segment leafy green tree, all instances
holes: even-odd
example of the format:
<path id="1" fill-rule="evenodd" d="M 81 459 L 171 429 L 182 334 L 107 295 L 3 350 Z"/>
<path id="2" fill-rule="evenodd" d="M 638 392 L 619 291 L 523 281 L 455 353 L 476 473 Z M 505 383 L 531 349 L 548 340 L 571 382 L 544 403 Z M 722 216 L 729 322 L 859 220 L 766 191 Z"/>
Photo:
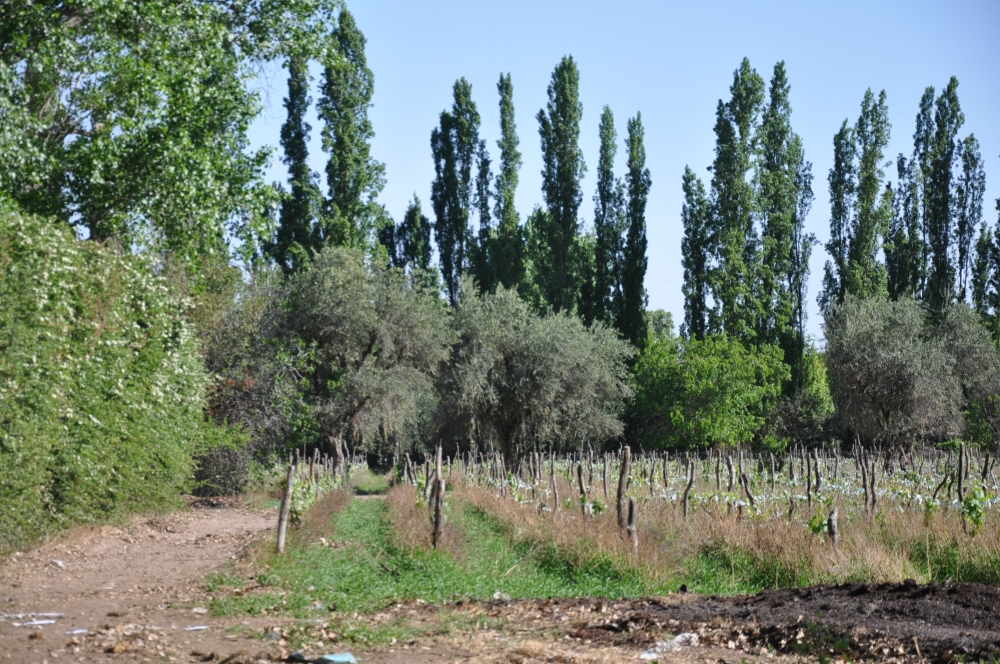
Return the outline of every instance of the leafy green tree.
<path id="1" fill-rule="evenodd" d="M 435 215 L 434 231 L 445 288 L 452 305 L 458 301 L 461 274 L 469 267 L 472 240 L 469 224 L 474 196 L 472 172 L 478 155 L 480 116 L 471 97 L 471 84 L 463 78 L 454 83 L 452 111 L 441 112 L 439 126 L 432 131 L 431 145 L 435 166 L 435 178 L 432 184 L 431 200 Z"/>
<path id="2" fill-rule="evenodd" d="M 597 190 L 595 194 L 594 230 L 595 234 L 593 283 L 590 299 L 581 302 L 581 309 L 586 323 L 597 320 L 611 325 L 618 318 L 622 305 L 621 278 L 624 249 L 623 241 L 626 225 L 623 213 L 624 201 L 624 186 L 614 178 L 613 166 L 617 147 L 617 135 L 615 130 L 613 114 L 609 106 L 605 106 L 601 116 L 599 128 L 600 146 L 597 173 Z"/>
<path id="3" fill-rule="evenodd" d="M 926 275 L 926 258 L 927 250 L 921 226 L 920 177 L 916 160 L 908 160 L 901 153 L 897 158 L 897 186 L 893 194 L 894 213 L 884 247 L 887 276 L 887 287 L 890 298 L 897 300 L 903 297 L 919 297 L 922 293 Z"/>
<path id="4" fill-rule="evenodd" d="M 662 338 L 650 342 L 639 357 L 633 373 L 635 396 L 634 409 L 638 424 L 637 433 L 645 448 L 668 448 L 689 449 L 704 446 L 736 447 L 750 443 L 781 395 L 783 385 L 791 376 L 783 361 L 781 348 L 767 345 L 749 349 L 736 339 L 726 335 L 709 335 L 705 340 Z"/>
<path id="5" fill-rule="evenodd" d="M 324 0 L 285 0 L 234 7 L 229 3 L 178 3 L 171 0 L 152 0 L 140 3 L 110 2 L 38 3 L 18 0 L 5 3 L 0 14 L 0 125 L 0 190 L 26 211 L 57 219 L 95 240 L 112 240 L 123 248 L 154 248 L 194 261 L 198 255 L 225 252 L 223 237 L 227 224 L 233 224 L 249 247 L 256 247 L 255 234 L 263 234 L 274 191 L 262 181 L 268 150 L 248 151 L 247 129 L 261 108 L 255 82 L 260 63 L 286 58 L 289 43 L 305 53 L 317 53 L 335 3 Z"/>
<path id="6" fill-rule="evenodd" d="M 990 332 L 994 340 L 1000 342 L 1000 199 L 997 199 L 996 206 L 998 218 L 994 229 L 990 229 L 982 221 L 976 247 L 976 257 L 973 269 L 972 282 L 973 305 L 985 326 Z"/>
<path id="7" fill-rule="evenodd" d="M 287 299 L 276 303 L 285 313 L 280 340 L 290 354 L 294 354 L 302 380 L 299 393 L 318 423 L 322 445 L 339 456 L 340 442 L 348 438 L 368 444 L 393 431 L 399 431 L 418 416 L 454 341 L 446 313 L 434 292 L 406 278 L 399 270 L 386 269 L 381 263 L 366 261 L 362 251 L 329 246 L 316 256 L 308 269 L 296 274 L 288 284 Z"/>
<path id="8" fill-rule="evenodd" d="M 930 253 L 930 265 L 928 278 L 926 298 L 934 310 L 940 310 L 954 300 L 956 275 L 952 255 L 955 251 L 955 224 L 952 199 L 954 194 L 953 166 L 960 145 L 957 139 L 957 133 L 964 121 L 957 94 L 958 80 L 953 76 L 948 85 L 935 102 L 935 131 L 932 139 L 930 176 L 925 186 L 928 215 L 925 219 Z"/>
<path id="9" fill-rule="evenodd" d="M 850 295 L 825 318 L 826 355 L 832 394 L 841 424 L 869 444 L 909 445 L 918 437 L 946 438 L 960 435 L 963 429 L 961 384 L 955 375 L 955 362 L 941 336 L 928 331 L 925 312 L 917 301 L 905 297 L 895 302 L 882 298 L 856 299 Z"/>
<path id="10" fill-rule="evenodd" d="M 704 185 L 690 168 L 686 166 L 682 184 L 684 199 L 681 216 L 684 233 L 682 241 L 682 261 L 684 269 L 683 287 L 684 303 L 684 321 L 681 328 L 682 336 L 703 341 L 708 333 L 709 321 L 710 260 L 713 253 L 709 203 Z"/>
<path id="11" fill-rule="evenodd" d="M 754 226 L 754 216 L 757 208 L 755 191 L 749 176 L 756 150 L 755 139 L 764 100 L 764 82 L 745 57 L 740 66 L 734 73 L 730 102 L 724 103 L 720 100 L 717 107 L 715 128 L 716 144 L 711 190 L 713 234 L 717 236 L 717 263 L 712 272 L 712 293 L 715 306 L 711 327 L 714 331 L 727 333 L 746 343 L 753 343 L 762 311 L 757 296 L 757 283 L 760 239 Z"/>
<path id="12" fill-rule="evenodd" d="M 890 133 L 885 91 L 880 92 L 878 100 L 868 88 L 862 102 L 860 115 L 852 131 L 845 121 L 834 139 L 834 165 L 829 174 L 831 198 L 831 239 L 826 247 L 834 260 L 826 265 L 823 288 L 819 298 L 821 307 L 826 313 L 849 293 L 863 298 L 889 295 L 886 267 L 878 258 L 883 242 L 889 231 L 893 213 L 893 191 L 884 184 L 883 160 Z"/>
<path id="13" fill-rule="evenodd" d="M 839 131 L 834 137 L 834 164 L 828 175 L 831 214 L 830 225 L 830 238 L 825 247 L 831 259 L 826 262 L 824 270 L 824 284 L 818 300 L 822 312 L 825 316 L 834 305 L 843 300 L 846 290 L 848 270 L 848 253 L 850 242 L 850 226 L 856 189 L 856 174 L 855 161 L 857 149 L 853 130 L 845 119 Z"/>
<path id="14" fill-rule="evenodd" d="M 572 56 L 564 56 L 553 72 L 549 86 L 547 107 L 537 114 L 543 162 L 542 187 L 547 209 L 546 223 L 542 231 L 549 248 L 545 256 L 535 262 L 536 276 L 546 303 L 556 312 L 572 310 L 577 301 L 578 285 L 578 270 L 574 262 L 575 248 L 579 233 L 578 209 L 582 201 L 581 180 L 586 171 L 582 150 L 579 146 L 580 123 L 583 110 L 579 97 L 579 72 Z"/>
<path id="15" fill-rule="evenodd" d="M 290 191 L 281 201 L 275 243 L 266 245 L 267 253 L 286 271 L 295 271 L 302 268 L 311 257 L 312 246 L 311 237 L 322 212 L 322 196 L 319 189 L 318 176 L 308 166 L 308 144 L 311 127 L 304 119 L 311 101 L 308 95 L 309 85 L 308 60 L 299 54 L 288 59 L 288 95 L 284 101 L 287 117 L 281 129 L 280 140 L 284 152 L 282 160 L 288 169 Z"/>
<path id="16" fill-rule="evenodd" d="M 450 421 L 462 424 L 454 433 L 475 439 L 479 445 L 494 442 L 512 469 L 527 451 L 551 446 L 560 449 L 580 449 L 585 442 L 612 439 L 623 432 L 620 418 L 625 400 L 632 396 L 627 381 L 627 362 L 635 351 L 608 328 L 600 324 L 587 329 L 579 318 L 568 312 L 536 314 L 515 291 L 498 286 L 495 292 L 476 297 L 467 285 L 454 312 L 454 324 L 459 337 L 443 380 L 443 405 Z"/>
<path id="17" fill-rule="evenodd" d="M 328 193 L 327 208 L 323 223 L 314 228 L 313 250 L 329 244 L 346 247 L 369 248 L 373 240 L 373 234 L 384 221 L 384 209 L 374 201 L 385 185 L 385 166 L 371 157 L 369 144 L 375 134 L 368 115 L 374 88 L 374 77 L 367 65 L 365 50 L 366 39 L 345 6 L 340 11 L 336 28 L 332 31 L 325 61 L 318 112 L 323 122 L 323 149 L 329 155 L 326 170 Z"/>
<path id="18" fill-rule="evenodd" d="M 646 254 L 647 244 L 645 210 L 651 185 L 650 171 L 646 167 L 646 153 L 644 145 L 644 130 L 641 119 L 641 114 L 637 113 L 636 118 L 628 120 L 626 146 L 628 153 L 627 170 L 625 181 L 627 194 L 626 213 L 627 228 L 624 245 L 621 277 L 622 309 L 616 326 L 625 338 L 638 348 L 642 349 L 647 337 L 647 326 L 645 318 L 646 306 L 648 302 L 644 282 L 648 261 Z"/>
<path id="19" fill-rule="evenodd" d="M 954 199 L 954 213 L 956 217 L 956 242 L 958 246 L 956 271 L 957 277 L 957 301 L 966 303 L 970 284 L 970 276 L 973 265 L 973 238 L 977 228 L 981 225 L 985 187 L 985 175 L 978 140 L 971 134 L 959 144 L 961 166 Z"/>
<path id="20" fill-rule="evenodd" d="M 497 222 L 496 234 L 490 246 L 490 260 L 497 283 L 508 289 L 515 289 L 522 285 L 525 279 L 524 256 L 524 235 L 515 205 L 515 196 L 522 159 L 518 149 L 519 141 L 516 130 L 513 101 L 513 87 L 510 74 L 501 76 L 497 86 L 500 97 L 500 114 L 501 136 L 497 143 L 500 153 L 500 169 L 495 181 L 495 213 Z"/>
<path id="21" fill-rule="evenodd" d="M 495 282 L 495 273 L 493 264 L 490 260 L 491 245 L 494 231 L 490 206 L 490 190 L 492 182 L 492 175 L 490 169 L 490 161 L 485 141 L 480 140 L 477 152 L 477 170 L 475 198 L 474 202 L 479 212 L 479 229 L 477 241 L 470 246 L 470 269 L 476 279 L 478 287 L 483 291 L 489 291 L 493 289 Z"/>
<path id="22" fill-rule="evenodd" d="M 423 214 L 420 200 L 415 194 L 406 211 L 402 222 L 397 231 L 396 238 L 398 245 L 399 267 L 426 272 L 431 269 L 431 226 L 428 218 Z"/>
<path id="23" fill-rule="evenodd" d="M 775 65 L 769 89 L 769 103 L 763 114 L 760 130 L 758 162 L 755 175 L 760 212 L 762 219 L 758 293 L 756 298 L 761 309 L 756 335 L 759 342 L 779 345 L 784 351 L 786 364 L 792 367 L 795 387 L 801 389 L 805 343 L 805 292 L 814 237 L 804 232 L 804 223 L 813 199 L 811 164 L 806 161 L 801 139 L 791 128 L 790 88 L 783 61 Z"/>

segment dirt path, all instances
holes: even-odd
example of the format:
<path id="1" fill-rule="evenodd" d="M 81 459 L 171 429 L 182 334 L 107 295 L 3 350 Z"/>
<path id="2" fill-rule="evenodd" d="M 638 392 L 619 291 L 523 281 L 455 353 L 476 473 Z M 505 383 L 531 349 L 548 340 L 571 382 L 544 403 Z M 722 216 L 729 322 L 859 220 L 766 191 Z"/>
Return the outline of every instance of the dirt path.
<path id="1" fill-rule="evenodd" d="M 194 650 L 212 651 L 230 640 L 218 628 L 221 622 L 205 616 L 202 604 L 209 599 L 204 590 L 204 577 L 234 559 L 249 542 L 275 526 L 273 512 L 228 507 L 192 509 L 162 517 L 136 519 L 126 528 L 105 527 L 79 530 L 65 539 L 28 553 L 13 555 L 0 564 L 0 659 L 22 662 L 97 661 L 166 661 Z M 35 626 L 26 623 L 53 619 L 54 623 Z M 185 628 L 208 625 L 208 630 L 185 631 Z M 66 634 L 83 629 L 86 633 Z"/>

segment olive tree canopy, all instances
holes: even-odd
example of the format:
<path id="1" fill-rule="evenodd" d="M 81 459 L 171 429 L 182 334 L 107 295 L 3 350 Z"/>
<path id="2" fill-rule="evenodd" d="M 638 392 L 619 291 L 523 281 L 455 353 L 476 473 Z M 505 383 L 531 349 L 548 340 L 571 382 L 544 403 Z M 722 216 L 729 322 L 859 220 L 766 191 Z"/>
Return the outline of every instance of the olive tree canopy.
<path id="1" fill-rule="evenodd" d="M 536 315 L 515 291 L 500 285 L 495 293 L 482 296 L 464 295 L 455 308 L 454 323 L 459 336 L 444 383 L 443 405 L 453 421 L 463 423 L 463 433 L 478 440 L 494 442 L 509 463 L 515 463 L 530 448 L 545 446 L 563 447 L 576 446 L 588 440 L 599 441 L 621 435 L 623 427 L 620 417 L 625 400 L 632 395 L 627 382 L 627 362 L 635 351 L 613 331 L 597 323 L 588 329 L 577 317 L 565 313 Z M 475 288 L 462 288 L 462 293 L 475 294 Z"/>
<path id="2" fill-rule="evenodd" d="M 962 414 L 962 386 L 956 374 L 956 360 L 949 351 L 946 335 L 928 327 L 924 311 L 919 303 L 907 298 L 894 302 L 879 298 L 865 299 L 847 297 L 844 302 L 835 306 L 825 320 L 826 350 L 832 395 L 843 425 L 869 442 L 891 444 L 909 443 L 916 438 L 942 439 L 960 435 L 964 429 Z"/>

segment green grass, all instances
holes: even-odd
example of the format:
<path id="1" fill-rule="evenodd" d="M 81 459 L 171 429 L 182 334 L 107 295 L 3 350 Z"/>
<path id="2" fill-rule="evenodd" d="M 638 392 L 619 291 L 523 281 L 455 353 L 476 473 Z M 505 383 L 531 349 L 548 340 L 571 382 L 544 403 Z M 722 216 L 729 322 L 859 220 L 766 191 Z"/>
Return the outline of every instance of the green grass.
<path id="1" fill-rule="evenodd" d="M 356 495 L 382 495 L 388 492 L 389 484 L 389 475 L 383 475 L 375 474 L 366 469 L 355 472 L 350 479 L 350 483 Z"/>
<path id="2" fill-rule="evenodd" d="M 598 558 L 583 560 L 554 548 L 525 541 L 513 541 L 504 526 L 492 517 L 468 505 L 458 514 L 451 514 L 463 532 L 463 552 L 460 560 L 443 551 L 401 549 L 393 543 L 387 504 L 381 500 L 354 500 L 340 513 L 330 539 L 336 543 L 333 548 L 310 546 L 290 549 L 286 555 L 276 559 L 259 580 L 274 590 L 265 594 L 217 599 L 212 610 L 219 615 L 280 613 L 303 617 L 319 617 L 333 610 L 340 612 L 373 611 L 399 600 L 422 600 L 436 604 L 463 599 L 492 599 L 497 592 L 515 599 L 578 596 L 621 597 L 648 594 L 653 590 L 639 574 L 622 574 L 611 561 Z"/>

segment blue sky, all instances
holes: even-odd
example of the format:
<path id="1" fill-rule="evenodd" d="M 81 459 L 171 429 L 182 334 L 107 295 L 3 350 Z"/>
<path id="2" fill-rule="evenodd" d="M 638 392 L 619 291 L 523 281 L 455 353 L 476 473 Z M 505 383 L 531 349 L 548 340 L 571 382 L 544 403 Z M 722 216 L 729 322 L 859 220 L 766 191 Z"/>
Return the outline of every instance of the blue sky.
<path id="1" fill-rule="evenodd" d="M 966 121 L 960 135 L 976 133 L 986 162 L 987 194 L 984 215 L 991 226 L 997 219 L 993 201 L 1000 196 L 1000 3 L 996 0 L 937 2 L 616 2 L 507 0 L 503 2 L 367 0 L 348 4 L 367 40 L 367 58 L 375 76 L 373 156 L 386 164 L 388 184 L 379 199 L 397 221 L 415 192 L 428 212 L 433 166 L 428 139 L 441 111 L 451 106 L 451 87 L 459 76 L 470 80 L 483 122 L 481 132 L 495 158 L 499 119 L 496 85 L 500 72 L 511 72 L 523 162 L 516 201 L 523 220 L 542 199 L 537 114 L 544 105 L 551 71 L 563 55 L 572 53 L 581 71 L 581 99 L 584 109 L 581 142 L 588 168 L 581 216 L 587 224 L 592 220 L 599 114 L 606 103 L 614 110 L 620 141 L 618 175 L 624 171 L 625 120 L 641 110 L 646 132 L 647 159 L 653 182 L 647 211 L 649 268 L 646 279 L 650 307 L 672 311 L 677 322 L 683 318 L 681 253 L 681 175 L 688 164 L 708 182 L 714 145 L 713 126 L 716 101 L 727 98 L 733 71 L 745 56 L 767 81 L 776 62 L 784 59 L 791 84 L 792 121 L 814 166 L 816 201 L 805 226 L 823 242 L 828 238 L 828 194 L 826 179 L 832 160 L 832 138 L 845 117 L 854 123 L 866 88 L 886 89 L 893 133 L 886 157 L 910 153 L 918 101 L 926 85 L 940 90 L 954 74 L 960 81 L 959 94 Z M 266 109 L 251 129 L 252 144 L 277 146 L 286 86 L 283 70 L 274 67 L 261 78 Z M 821 319 L 815 302 L 826 252 L 817 246 L 811 264 L 808 329 L 821 337 Z M 325 162 L 319 143 L 319 123 L 313 118 L 312 166 L 321 173 Z M 268 179 L 284 180 L 286 173 L 276 154 Z"/>

